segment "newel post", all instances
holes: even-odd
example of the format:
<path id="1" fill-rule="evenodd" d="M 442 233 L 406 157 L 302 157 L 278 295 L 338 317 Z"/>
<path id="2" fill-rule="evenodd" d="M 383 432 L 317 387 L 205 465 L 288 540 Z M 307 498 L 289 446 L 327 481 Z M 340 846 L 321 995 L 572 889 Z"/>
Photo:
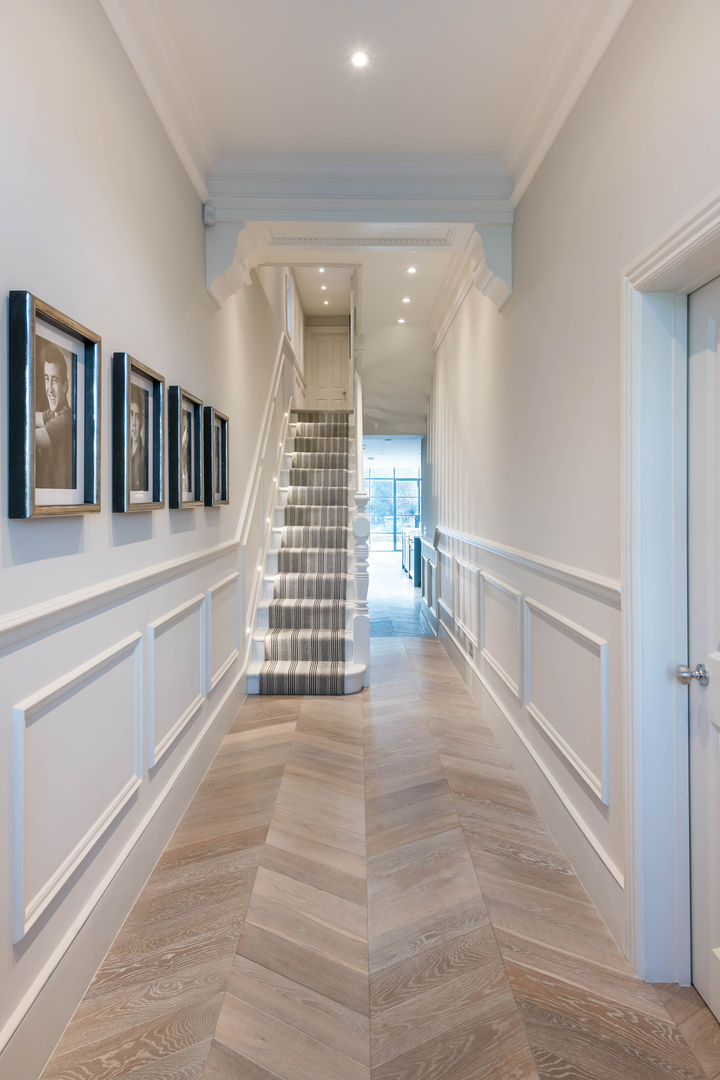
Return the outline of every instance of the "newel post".
<path id="1" fill-rule="evenodd" d="M 364 492 L 358 492 L 354 495 L 355 513 L 353 521 L 354 555 L 355 610 L 353 620 L 353 663 L 366 665 L 363 686 L 369 686 L 370 668 L 370 630 L 369 609 L 367 600 L 369 581 L 368 563 L 369 551 L 370 519 L 366 512 L 369 495 Z"/>

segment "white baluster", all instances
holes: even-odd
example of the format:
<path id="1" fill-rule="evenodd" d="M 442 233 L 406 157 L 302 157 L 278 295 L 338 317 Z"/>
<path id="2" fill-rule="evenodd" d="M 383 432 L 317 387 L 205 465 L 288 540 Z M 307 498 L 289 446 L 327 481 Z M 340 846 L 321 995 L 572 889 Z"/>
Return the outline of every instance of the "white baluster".
<path id="1" fill-rule="evenodd" d="M 370 628 L 369 609 L 367 600 L 369 581 L 368 563 L 369 551 L 370 519 L 366 512 L 369 496 L 364 492 L 358 492 L 354 495 L 355 507 L 355 514 L 353 519 L 355 606 L 353 621 L 353 663 L 366 665 L 363 686 L 370 686 Z"/>

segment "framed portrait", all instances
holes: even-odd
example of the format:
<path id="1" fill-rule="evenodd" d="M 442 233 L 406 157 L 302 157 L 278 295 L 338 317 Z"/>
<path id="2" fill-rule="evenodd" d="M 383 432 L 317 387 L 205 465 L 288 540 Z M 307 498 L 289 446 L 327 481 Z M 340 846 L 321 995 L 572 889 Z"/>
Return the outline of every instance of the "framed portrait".
<path id="1" fill-rule="evenodd" d="M 146 511 L 164 507 L 164 457 L 163 450 L 164 428 L 163 416 L 165 388 L 164 378 L 126 353 L 115 352 L 112 363 L 112 507 L 114 512 Z"/>
<path id="2" fill-rule="evenodd" d="M 205 505 L 211 507 L 229 504 L 228 418 L 212 406 L 205 406 L 204 411 L 204 499 Z"/>
<path id="3" fill-rule="evenodd" d="M 100 511 L 100 337 L 26 291 L 9 292 L 9 397 L 8 510 L 10 518 L 30 518 Z"/>
<path id="4" fill-rule="evenodd" d="M 203 402 L 179 386 L 170 386 L 168 393 L 168 436 L 169 504 L 171 509 L 186 509 L 203 505 Z"/>

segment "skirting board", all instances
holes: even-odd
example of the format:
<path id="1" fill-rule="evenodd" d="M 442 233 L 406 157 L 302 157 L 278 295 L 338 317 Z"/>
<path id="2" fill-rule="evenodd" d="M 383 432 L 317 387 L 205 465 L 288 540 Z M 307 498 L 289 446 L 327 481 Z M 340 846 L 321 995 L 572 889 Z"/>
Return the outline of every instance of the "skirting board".
<path id="1" fill-rule="evenodd" d="M 17 1011 L 28 1008 L 0 1057 L 0 1080 L 14 1080 L 39 1076 L 88 986 L 185 811 L 245 697 L 245 676 L 242 670 L 228 689 L 188 750 L 153 807 L 127 845 L 124 860 L 115 870 L 97 902 L 92 898 L 84 913 L 48 964 L 33 993 L 35 1001 L 21 1003 Z"/>
<path id="2" fill-rule="evenodd" d="M 440 623 L 438 636 L 476 701 L 483 709 L 484 716 L 527 787 L 543 819 L 574 868 L 622 950 L 625 946 L 625 901 L 624 890 L 618 879 L 623 876 L 616 868 L 613 874 L 603 859 L 549 784 L 548 779 L 522 743 L 518 733 L 493 692 L 467 657 L 445 625 Z"/>

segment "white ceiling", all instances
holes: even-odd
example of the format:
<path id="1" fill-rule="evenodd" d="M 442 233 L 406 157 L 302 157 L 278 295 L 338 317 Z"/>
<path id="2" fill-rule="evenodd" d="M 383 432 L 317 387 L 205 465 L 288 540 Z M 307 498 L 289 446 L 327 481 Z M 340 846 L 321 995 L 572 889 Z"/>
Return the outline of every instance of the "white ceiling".
<path id="1" fill-rule="evenodd" d="M 197 192 L 221 222 L 237 222 L 255 267 L 265 262 L 294 266 L 306 314 L 348 314 L 350 269 L 356 267 L 356 297 L 367 432 L 424 432 L 439 315 L 453 293 L 475 223 L 511 222 L 514 209 L 634 0 L 429 0 L 100 0 Z M 371 63 L 363 71 L 351 67 L 349 57 L 357 47 L 368 51 Z M 328 306 L 317 286 L 317 266 L 328 267 Z M 409 263 L 419 268 L 413 280 L 405 273 Z"/>
<path id="2" fill-rule="evenodd" d="M 200 175 L 206 178 L 220 155 L 230 153 L 497 154 L 516 183 L 586 80 L 633 0 L 442 0 L 362 0 L 244 0 L 100 0 L 145 82 L 152 82 L 151 95 L 160 100 L 186 143 Z M 349 65 L 350 54 L 360 46 L 370 54 L 370 64 L 360 71 Z"/>
<path id="3" fill-rule="evenodd" d="M 353 268 L 335 266 L 318 261 L 317 265 L 308 266 L 296 265 L 294 270 L 303 309 L 307 316 L 348 316 L 350 311 L 350 299 Z"/>

